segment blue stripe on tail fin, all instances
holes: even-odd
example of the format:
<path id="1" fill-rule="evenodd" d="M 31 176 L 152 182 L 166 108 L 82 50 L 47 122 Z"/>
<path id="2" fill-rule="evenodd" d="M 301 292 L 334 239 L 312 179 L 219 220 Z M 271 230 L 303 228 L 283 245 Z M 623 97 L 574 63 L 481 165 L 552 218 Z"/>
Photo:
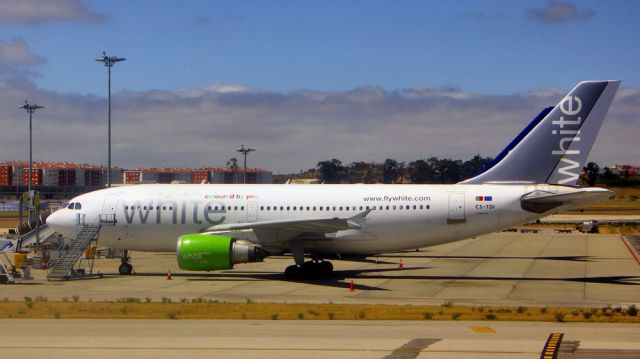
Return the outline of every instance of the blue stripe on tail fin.
<path id="1" fill-rule="evenodd" d="M 530 131 L 541 121 L 549 114 L 554 107 L 551 106 L 544 109 L 519 133 L 517 137 L 512 140 L 489 164 L 479 172 L 476 176 L 481 174 L 485 172 L 494 166 L 502 160 Z"/>

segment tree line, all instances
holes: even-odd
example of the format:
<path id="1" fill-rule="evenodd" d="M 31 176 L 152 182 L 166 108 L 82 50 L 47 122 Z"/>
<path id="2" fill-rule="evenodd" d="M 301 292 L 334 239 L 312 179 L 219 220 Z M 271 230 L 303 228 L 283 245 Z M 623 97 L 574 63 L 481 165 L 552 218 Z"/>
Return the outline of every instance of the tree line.
<path id="1" fill-rule="evenodd" d="M 334 159 L 318 162 L 315 168 L 293 175 L 274 175 L 275 183 L 283 183 L 291 177 L 312 179 L 316 179 L 320 182 L 329 184 L 346 183 L 380 183 L 453 184 L 475 176 L 488 166 L 493 159 L 477 155 L 467 161 L 433 157 L 407 162 L 402 162 L 395 159 L 386 159 L 382 162 L 354 162 L 345 165 L 340 159 Z M 640 179 L 632 170 L 632 166 L 622 166 L 619 170 L 614 170 L 607 167 L 602 168 L 595 162 L 589 162 L 583 169 L 578 182 L 579 185 L 603 185 L 609 187 L 617 187 L 636 186 L 640 185 Z"/>
<path id="2" fill-rule="evenodd" d="M 467 161 L 448 159 L 442 159 L 434 157 L 412 161 L 407 163 L 392 159 L 387 159 L 380 163 L 372 162 L 354 162 L 345 166 L 339 159 L 318 162 L 316 168 L 308 171 L 316 176 L 318 180 L 324 183 L 441 183 L 445 184 L 456 183 L 466 178 L 470 178 L 478 173 L 491 162 L 491 158 L 477 155 Z"/>

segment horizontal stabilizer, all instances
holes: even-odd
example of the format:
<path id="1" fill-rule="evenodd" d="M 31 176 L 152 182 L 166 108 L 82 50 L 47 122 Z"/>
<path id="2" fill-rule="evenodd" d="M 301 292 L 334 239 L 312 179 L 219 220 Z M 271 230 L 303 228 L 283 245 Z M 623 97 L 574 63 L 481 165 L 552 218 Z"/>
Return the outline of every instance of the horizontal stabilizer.
<path id="1" fill-rule="evenodd" d="M 574 208 L 607 199 L 615 195 L 615 193 L 606 189 L 591 187 L 589 188 L 572 189 L 572 191 L 563 193 L 552 193 L 544 191 L 536 191 L 529 193 L 522 197 L 521 202 L 523 209 L 536 213 L 540 213 L 562 206 L 565 208 Z"/>

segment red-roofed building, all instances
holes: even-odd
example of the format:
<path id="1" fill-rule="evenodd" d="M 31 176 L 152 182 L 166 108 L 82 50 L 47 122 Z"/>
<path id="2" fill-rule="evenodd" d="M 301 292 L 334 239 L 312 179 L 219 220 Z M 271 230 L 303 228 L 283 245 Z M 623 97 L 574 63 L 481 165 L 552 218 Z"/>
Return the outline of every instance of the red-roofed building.
<path id="1" fill-rule="evenodd" d="M 183 183 L 192 183 L 196 184 L 205 183 L 228 184 L 239 183 L 243 183 L 243 171 L 240 169 L 210 167 L 197 169 L 187 168 L 140 168 L 123 170 L 123 183 L 127 184 L 138 183 L 170 183 L 174 182 Z M 273 183 L 272 173 L 258 168 L 247 169 L 247 183 Z"/>
<path id="2" fill-rule="evenodd" d="M 161 168 L 138 168 L 121 170 L 112 168 L 112 184 L 122 183 L 126 184 L 141 183 L 196 183 L 238 184 L 243 183 L 243 170 L 239 168 L 232 168 L 210 167 L 200 168 L 165 167 Z M 59 187 L 68 188 L 77 193 L 77 188 L 88 187 L 92 188 L 105 186 L 107 173 L 106 166 L 101 166 L 63 162 L 33 162 L 31 177 L 33 187 Z M 27 186 L 29 177 L 29 163 L 25 161 L 0 162 L 0 186 Z M 246 175 L 247 183 L 273 183 L 272 173 L 258 168 L 249 168 Z"/>
<path id="3" fill-rule="evenodd" d="M 32 186 L 63 187 L 71 186 L 76 187 L 90 186 L 94 187 L 105 186 L 107 173 L 106 166 L 85 165 L 78 165 L 73 163 L 63 162 L 33 162 L 31 176 Z M 0 163 L 0 186 L 24 186 L 28 185 L 29 177 L 29 163 L 26 161 L 10 161 Z M 112 183 L 119 183 L 120 179 L 119 170 L 115 169 L 112 173 Z M 115 172 L 117 176 L 113 176 L 113 172 Z"/>

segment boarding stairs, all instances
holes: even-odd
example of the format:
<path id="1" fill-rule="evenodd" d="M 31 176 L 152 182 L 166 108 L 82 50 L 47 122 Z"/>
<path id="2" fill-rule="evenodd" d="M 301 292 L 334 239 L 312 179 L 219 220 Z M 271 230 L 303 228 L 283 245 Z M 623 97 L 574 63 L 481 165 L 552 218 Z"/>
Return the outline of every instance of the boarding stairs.
<path id="1" fill-rule="evenodd" d="M 69 279 L 72 270 L 75 264 L 76 264 L 92 241 L 97 239 L 101 226 L 100 220 L 96 223 L 92 224 L 86 224 L 73 236 L 71 238 L 69 242 L 63 242 L 58 250 L 59 255 L 52 269 L 47 275 L 47 279 Z"/>

